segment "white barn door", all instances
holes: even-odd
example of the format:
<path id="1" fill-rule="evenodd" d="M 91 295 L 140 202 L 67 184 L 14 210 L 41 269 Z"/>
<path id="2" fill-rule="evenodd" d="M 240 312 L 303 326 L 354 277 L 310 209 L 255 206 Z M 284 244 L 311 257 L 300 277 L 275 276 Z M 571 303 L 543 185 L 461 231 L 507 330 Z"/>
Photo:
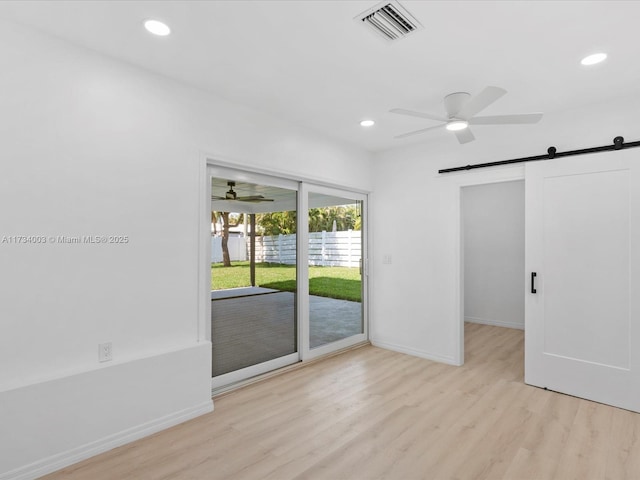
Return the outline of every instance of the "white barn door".
<path id="1" fill-rule="evenodd" d="M 526 167 L 526 265 L 527 279 L 525 336 L 525 383 L 639 412 L 640 412 L 640 189 L 639 169 L 640 153 L 634 149 L 528 163 Z"/>

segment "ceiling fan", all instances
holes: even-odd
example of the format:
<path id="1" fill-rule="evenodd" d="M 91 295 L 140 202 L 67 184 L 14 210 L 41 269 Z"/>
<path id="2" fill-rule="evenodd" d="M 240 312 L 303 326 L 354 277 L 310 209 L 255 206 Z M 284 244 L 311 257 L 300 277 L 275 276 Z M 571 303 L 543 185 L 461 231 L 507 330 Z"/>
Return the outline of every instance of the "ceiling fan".
<path id="1" fill-rule="evenodd" d="M 230 181 L 226 183 L 229 186 L 229 190 L 226 192 L 224 197 L 212 195 L 212 200 L 225 200 L 238 201 L 258 203 L 261 202 L 272 202 L 275 200 L 266 198 L 261 195 L 257 195 L 243 196 L 239 197 L 233 189 L 235 186 L 235 181 Z"/>
<path id="2" fill-rule="evenodd" d="M 444 99 L 444 105 L 447 117 L 397 108 L 390 110 L 391 113 L 411 116 L 444 122 L 438 125 L 399 135 L 394 138 L 403 138 L 444 127 L 455 134 L 460 144 L 472 142 L 475 138 L 468 125 L 536 124 L 542 117 L 543 113 L 535 113 L 485 116 L 475 117 L 475 115 L 486 108 L 508 92 L 504 89 L 493 86 L 489 86 L 474 97 L 465 92 L 458 92 L 447 95 Z"/>

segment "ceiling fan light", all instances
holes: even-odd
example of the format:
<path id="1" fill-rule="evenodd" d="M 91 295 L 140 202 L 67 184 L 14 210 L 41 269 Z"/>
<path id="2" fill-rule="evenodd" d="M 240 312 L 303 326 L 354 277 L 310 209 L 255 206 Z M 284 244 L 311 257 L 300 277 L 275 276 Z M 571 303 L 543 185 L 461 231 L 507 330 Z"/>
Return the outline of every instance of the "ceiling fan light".
<path id="1" fill-rule="evenodd" d="M 603 61 L 607 58 L 607 54 L 605 53 L 596 53 L 585 57 L 581 60 L 581 64 L 585 66 L 589 66 L 597 64 L 602 62 Z"/>
<path id="2" fill-rule="evenodd" d="M 171 30 L 168 25 L 167 25 L 162 22 L 155 20 L 148 20 L 144 22 L 144 26 L 146 30 L 155 35 L 162 36 L 166 36 L 170 34 Z"/>
<path id="3" fill-rule="evenodd" d="M 458 131 L 466 129 L 468 126 L 468 122 L 463 120 L 452 120 L 447 123 L 446 128 L 447 130 L 452 131 Z"/>

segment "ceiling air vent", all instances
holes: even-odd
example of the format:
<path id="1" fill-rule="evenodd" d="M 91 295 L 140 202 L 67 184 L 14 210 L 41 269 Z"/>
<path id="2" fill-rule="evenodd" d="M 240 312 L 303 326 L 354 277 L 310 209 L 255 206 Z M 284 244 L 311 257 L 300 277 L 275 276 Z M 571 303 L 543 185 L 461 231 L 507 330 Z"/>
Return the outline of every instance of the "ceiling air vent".
<path id="1" fill-rule="evenodd" d="M 375 31 L 389 41 L 393 41 L 398 40 L 424 27 L 403 7 L 397 1 L 385 1 L 356 16 L 355 20 L 360 21 Z"/>

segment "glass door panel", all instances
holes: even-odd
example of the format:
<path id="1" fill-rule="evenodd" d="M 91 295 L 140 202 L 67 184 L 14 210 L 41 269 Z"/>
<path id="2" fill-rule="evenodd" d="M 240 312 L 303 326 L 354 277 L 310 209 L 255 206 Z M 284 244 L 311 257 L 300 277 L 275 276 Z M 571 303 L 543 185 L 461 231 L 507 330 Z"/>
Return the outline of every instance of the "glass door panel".
<path id="1" fill-rule="evenodd" d="M 296 232 L 297 184 L 287 188 L 245 180 L 247 175 L 225 177 L 211 176 L 211 314 L 212 374 L 215 384 L 223 385 L 259 374 L 299 360 L 296 306 L 297 252 Z"/>
<path id="2" fill-rule="evenodd" d="M 308 199 L 308 261 L 309 349 L 326 351 L 330 345 L 340 348 L 353 339 L 363 340 L 365 332 L 363 301 L 362 257 L 363 249 L 363 228 L 362 201 L 346 196 L 310 191 Z"/>

